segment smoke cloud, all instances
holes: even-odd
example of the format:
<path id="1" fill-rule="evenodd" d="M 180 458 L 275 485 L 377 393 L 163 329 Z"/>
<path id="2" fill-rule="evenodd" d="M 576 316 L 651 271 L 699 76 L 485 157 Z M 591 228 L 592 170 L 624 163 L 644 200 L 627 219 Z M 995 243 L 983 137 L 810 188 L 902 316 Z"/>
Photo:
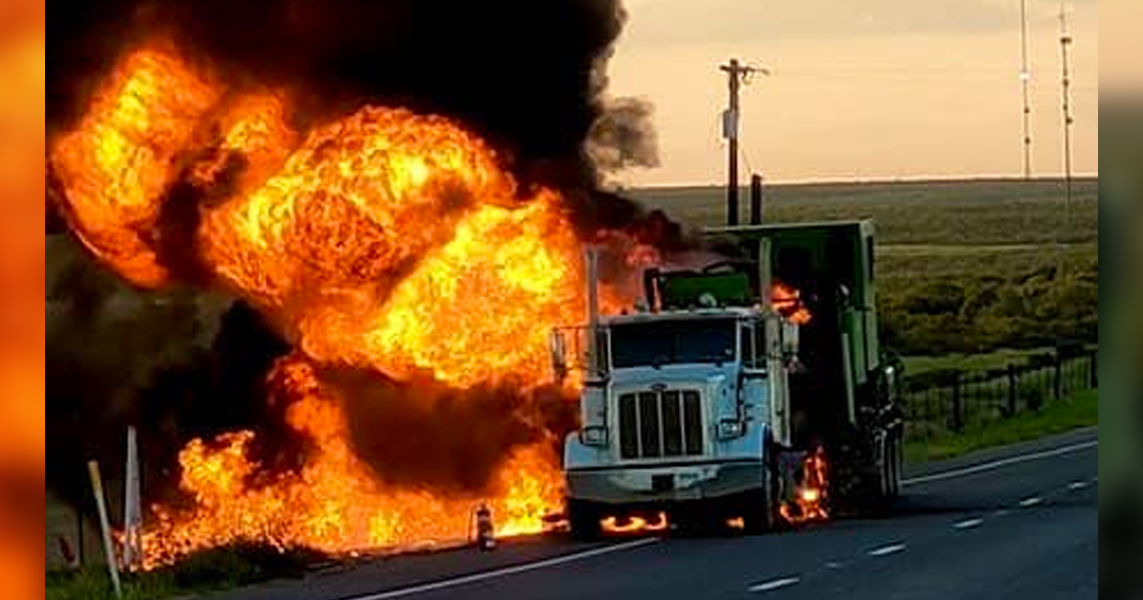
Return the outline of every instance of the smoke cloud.
<path id="1" fill-rule="evenodd" d="M 397 106 L 453 117 L 510 154 L 511 164 L 521 182 L 545 184 L 559 188 L 591 187 L 597 172 L 583 146 L 595 123 L 602 123 L 596 146 L 616 143 L 614 154 L 640 165 L 649 146 L 637 138 L 650 134 L 645 103 L 621 101 L 606 107 L 602 97 L 607 59 L 627 17 L 618 0 L 390 0 L 195 0 L 115 0 L 100 2 L 57 0 L 48 2 L 49 43 L 48 96 L 48 129 L 63 129 L 77 117 L 94 85 L 123 50 L 159 37 L 170 39 L 192 56 L 237 81 L 285 87 L 299 100 L 301 120 L 313 122 L 348 113 L 363 103 Z"/>
<path id="2" fill-rule="evenodd" d="M 379 377 L 375 372 L 350 371 L 326 369 L 319 373 L 322 384 L 341 398 L 356 453 L 370 465 L 383 483 L 412 488 L 429 487 L 447 492 L 464 493 L 479 492 L 515 448 L 547 440 L 557 447 L 562 441 L 561 434 L 575 427 L 579 407 L 556 389 L 540 390 L 527 399 L 521 397 L 519 390 L 509 386 L 457 391 L 428 379 L 398 382 Z"/>
<path id="3" fill-rule="evenodd" d="M 96 457 L 113 479 L 120 474 L 126 425 L 139 423 L 141 442 L 148 450 L 144 476 L 154 492 L 163 493 L 158 484 L 169 479 L 160 470 L 174 464 L 176 450 L 191 438 L 243 426 L 261 425 L 270 437 L 285 428 L 265 403 L 264 377 L 276 357 L 289 351 L 254 311 L 221 297 L 183 288 L 148 294 L 134 290 L 94 263 L 69 236 L 52 236 L 47 239 L 46 398 L 47 484 L 63 497 L 86 505 L 84 461 Z"/>
<path id="4" fill-rule="evenodd" d="M 659 167 L 657 140 L 653 126 L 653 107 L 648 100 L 636 98 L 617 98 L 607 102 L 604 110 L 591 129 L 587 145 L 588 152 L 597 168 L 605 174 L 633 167 Z"/>

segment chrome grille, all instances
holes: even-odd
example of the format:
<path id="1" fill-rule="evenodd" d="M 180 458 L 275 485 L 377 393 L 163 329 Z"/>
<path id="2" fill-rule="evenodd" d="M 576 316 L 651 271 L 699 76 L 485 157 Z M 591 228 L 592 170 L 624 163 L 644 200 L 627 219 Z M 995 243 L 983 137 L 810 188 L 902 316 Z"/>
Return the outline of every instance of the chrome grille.
<path id="1" fill-rule="evenodd" d="M 626 459 L 671 457 L 698 455 L 702 453 L 703 439 L 700 398 L 699 392 L 692 390 L 647 390 L 621 394 L 619 398 L 619 437 L 621 458 Z"/>

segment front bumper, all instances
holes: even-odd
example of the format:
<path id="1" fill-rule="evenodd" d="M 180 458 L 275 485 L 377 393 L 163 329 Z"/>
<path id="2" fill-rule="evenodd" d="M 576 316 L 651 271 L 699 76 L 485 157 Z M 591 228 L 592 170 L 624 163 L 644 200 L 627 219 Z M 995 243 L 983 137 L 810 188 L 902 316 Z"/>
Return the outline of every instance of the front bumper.
<path id="1" fill-rule="evenodd" d="M 568 498 L 587 502 L 610 504 L 669 504 L 709 499 L 723 499 L 743 493 L 765 489 L 766 470 L 763 461 L 750 459 L 728 462 L 630 467 L 614 466 L 567 470 Z"/>

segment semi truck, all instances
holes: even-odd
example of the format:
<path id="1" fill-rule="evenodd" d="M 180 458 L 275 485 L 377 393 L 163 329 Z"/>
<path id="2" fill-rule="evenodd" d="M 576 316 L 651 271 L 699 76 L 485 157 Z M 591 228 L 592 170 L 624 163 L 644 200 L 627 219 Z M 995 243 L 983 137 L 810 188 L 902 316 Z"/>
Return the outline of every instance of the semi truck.
<path id="1" fill-rule="evenodd" d="M 580 427 L 565 439 L 566 514 L 573 537 L 590 539 L 601 534 L 601 518 L 652 518 L 665 512 L 674 528 L 701 531 L 736 519 L 747 531 L 765 531 L 831 515 L 885 510 L 900 488 L 902 453 L 902 414 L 895 401 L 894 384 L 901 364 L 878 344 L 872 221 L 831 223 L 733 226 L 706 230 L 708 240 L 726 259 L 697 270 L 646 270 L 643 278 L 644 298 L 621 315 L 599 316 L 594 253 L 588 250 L 588 324 L 552 331 L 552 362 L 559 378 L 581 368 Z"/>

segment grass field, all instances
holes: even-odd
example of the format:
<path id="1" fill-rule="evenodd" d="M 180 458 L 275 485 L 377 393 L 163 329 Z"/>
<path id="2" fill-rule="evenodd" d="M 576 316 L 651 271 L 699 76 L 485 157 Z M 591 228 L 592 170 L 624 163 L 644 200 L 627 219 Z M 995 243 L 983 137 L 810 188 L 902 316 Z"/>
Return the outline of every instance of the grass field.
<path id="1" fill-rule="evenodd" d="M 1011 349 L 1017 352 L 1052 346 L 1061 341 L 1095 342 L 1098 322 L 1098 180 L 1076 181 L 1070 210 L 1065 210 L 1063 184 L 1054 180 L 995 180 L 793 185 L 768 187 L 766 194 L 765 222 L 806 222 L 869 218 L 875 221 L 877 233 L 877 275 L 882 335 L 887 344 L 907 356 L 976 355 Z M 724 189 L 717 187 L 635 189 L 627 192 L 649 208 L 662 209 L 674 218 L 697 227 L 720 225 L 725 221 Z M 748 204 L 745 189 L 740 204 Z"/>
<path id="2" fill-rule="evenodd" d="M 1025 412 L 1013 417 L 966 430 L 960 433 L 947 433 L 927 439 L 916 440 L 906 444 L 905 449 L 906 462 L 920 462 L 950 458 L 984 448 L 1015 443 L 1082 427 L 1098 425 L 1098 390 L 1085 390 L 1070 399 L 1051 402 L 1038 412 Z"/>
<path id="3" fill-rule="evenodd" d="M 1076 181 L 1072 205 L 1070 235 L 1065 226 L 1063 184 L 1054 180 L 1000 180 L 777 185 L 766 188 L 765 220 L 769 222 L 798 222 L 869 218 L 876 220 L 879 244 L 888 245 L 902 244 L 972 246 L 1052 243 L 1060 239 L 1084 243 L 1096 242 L 1098 234 L 1097 179 Z M 679 220 L 702 226 L 718 225 L 725 222 L 725 193 L 722 187 L 685 187 L 629 190 L 625 192 L 650 208 L 660 208 Z M 743 189 L 740 201 L 744 221 L 749 190 Z"/>

